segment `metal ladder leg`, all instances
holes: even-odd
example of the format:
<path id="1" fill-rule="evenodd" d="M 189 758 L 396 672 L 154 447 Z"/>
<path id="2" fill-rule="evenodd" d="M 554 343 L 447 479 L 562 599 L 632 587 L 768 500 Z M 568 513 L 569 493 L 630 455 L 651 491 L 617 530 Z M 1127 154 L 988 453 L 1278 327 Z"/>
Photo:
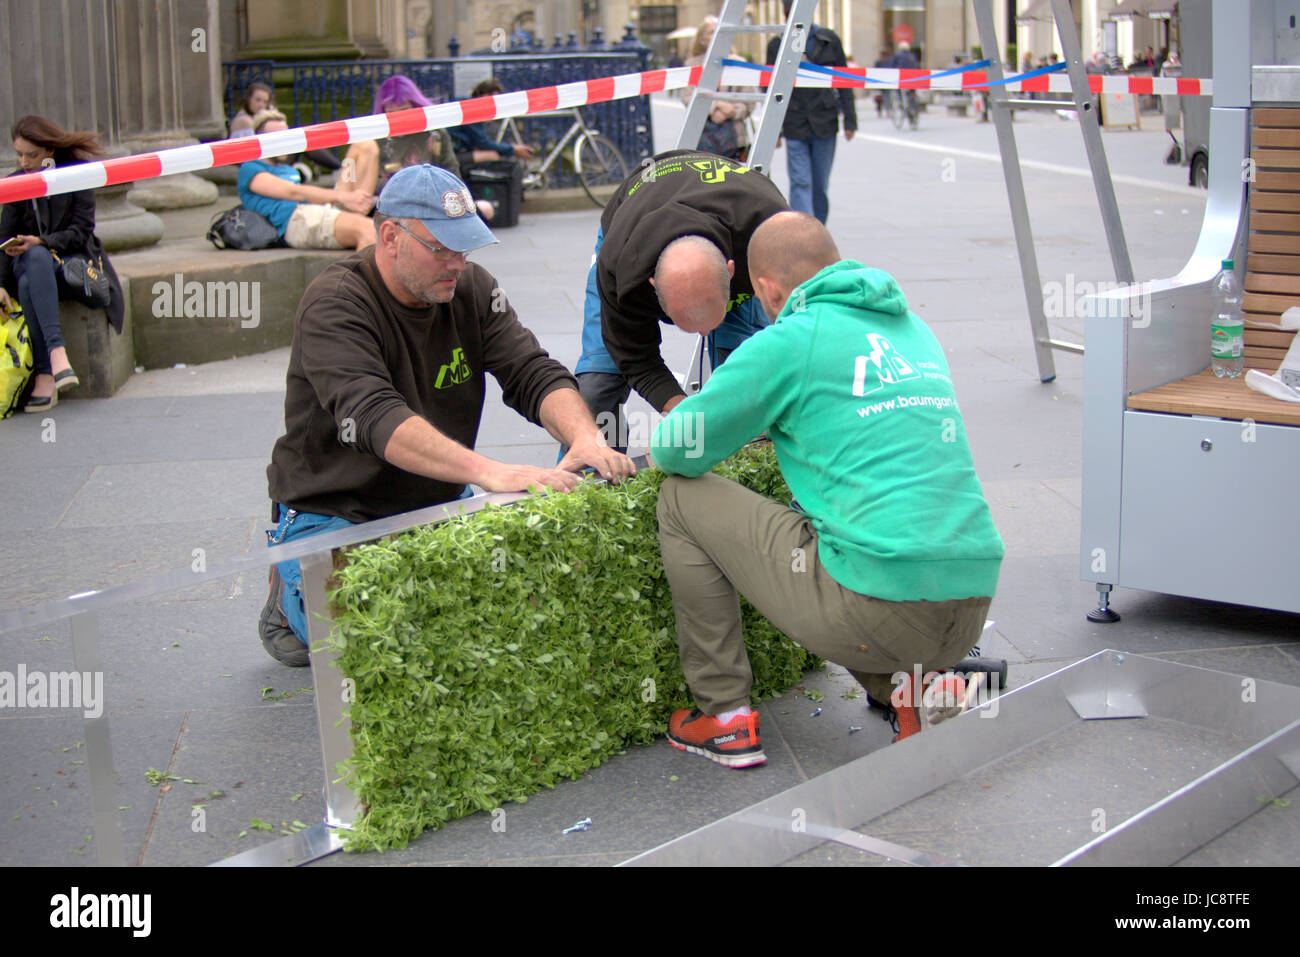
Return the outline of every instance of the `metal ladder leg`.
<path id="1" fill-rule="evenodd" d="M 1021 268 L 1022 277 L 1040 379 L 1044 383 L 1053 381 L 1056 376 L 1049 330 L 1043 308 L 1043 294 L 1019 157 L 1004 86 L 993 85 L 986 91 L 995 124 Z M 996 83 L 1004 78 L 1000 58 L 1000 47 L 994 24 L 990 0 L 973 0 L 981 46 L 990 62 L 988 73 L 989 79 Z"/>
<path id="2" fill-rule="evenodd" d="M 763 109 L 755 140 L 751 145 L 748 166 L 757 171 L 770 175 L 770 164 L 804 48 L 817 0 L 794 0 L 788 20 L 784 25 L 748 25 L 743 23 L 747 0 L 725 0 L 719 15 L 719 22 L 707 53 L 700 80 L 689 105 L 677 143 L 678 149 L 694 149 L 698 143 L 714 99 L 763 102 Z M 766 92 L 719 92 L 724 57 L 730 52 L 737 35 L 747 33 L 770 33 L 781 32 L 782 38 L 776 63 L 773 67 Z"/>

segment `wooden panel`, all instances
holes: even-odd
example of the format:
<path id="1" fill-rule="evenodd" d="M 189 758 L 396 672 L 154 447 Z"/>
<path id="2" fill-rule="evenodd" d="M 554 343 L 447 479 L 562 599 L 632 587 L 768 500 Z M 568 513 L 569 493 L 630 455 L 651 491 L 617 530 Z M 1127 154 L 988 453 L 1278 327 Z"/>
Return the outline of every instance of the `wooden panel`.
<path id="1" fill-rule="evenodd" d="M 1269 167 L 1285 169 L 1291 169 L 1300 168 L 1300 150 L 1276 149 L 1254 149 L 1251 153 L 1257 167 Z"/>
<path id="2" fill-rule="evenodd" d="M 1300 172 L 1257 170 L 1255 181 L 1253 185 L 1254 189 L 1269 190 L 1300 190 Z"/>
<path id="3" fill-rule="evenodd" d="M 1247 267 L 1248 273 L 1262 273 L 1300 275 L 1300 255 L 1283 255 L 1263 254 L 1252 252 L 1247 258 Z M 1295 239 L 1296 250 L 1300 254 L 1300 239 Z"/>
<path id="4" fill-rule="evenodd" d="M 1295 335 L 1295 331 L 1264 329 L 1247 325 L 1245 329 L 1244 338 L 1246 343 L 1259 346 L 1266 346 L 1287 349 L 1292 343 Z"/>
<path id="5" fill-rule="evenodd" d="M 1245 282 L 1245 290 L 1248 292 L 1272 294 L 1300 295 L 1300 277 L 1265 273 L 1248 273 Z"/>
<path id="6" fill-rule="evenodd" d="M 1272 326 L 1277 326 L 1279 322 L 1280 316 L 1284 310 L 1280 310 L 1272 312 L 1260 312 L 1256 310 L 1243 308 L 1243 315 L 1246 320 L 1251 321 L 1266 323 Z"/>
<path id="7" fill-rule="evenodd" d="M 1300 126 L 1300 111 L 1292 108 L 1255 108 L 1252 113 L 1253 124 L 1256 129 L 1268 127 L 1295 128 Z"/>
<path id="8" fill-rule="evenodd" d="M 1252 210 L 1287 212 L 1300 212 L 1300 193 L 1268 191 L 1257 189 L 1250 190 L 1250 206 Z"/>
<path id="9" fill-rule="evenodd" d="M 1295 254 L 1300 253 L 1300 236 L 1292 235 L 1269 235 L 1254 233 L 1249 237 L 1249 252 Z M 1256 228 L 1253 222 L 1251 228 Z"/>
<path id="10" fill-rule="evenodd" d="M 1280 296 L 1257 294 L 1247 292 L 1243 296 L 1243 311 L 1256 312 L 1279 315 L 1285 310 L 1294 306 L 1300 306 L 1300 296 Z"/>
<path id="11" fill-rule="evenodd" d="M 1193 415 L 1209 415 L 1238 420 L 1250 417 L 1257 422 L 1300 426 L 1300 404 L 1289 403 L 1258 393 L 1246 386 L 1244 377 L 1217 379 L 1209 368 L 1195 375 L 1128 398 L 1128 408 Z"/>
<path id="12" fill-rule="evenodd" d="M 1300 214 L 1270 213 L 1251 212 L 1250 217 L 1250 226 L 1251 230 L 1295 233 L 1300 231 Z"/>
<path id="13" fill-rule="evenodd" d="M 1287 350 L 1268 347 L 1260 347 L 1247 344 L 1243 349 L 1243 354 L 1248 368 L 1259 368 L 1271 372 L 1279 366 L 1284 358 Z"/>
<path id="14" fill-rule="evenodd" d="M 1253 133 L 1252 141 L 1254 146 L 1258 148 L 1263 147 L 1300 148 L 1300 129 L 1266 129 L 1257 127 Z"/>

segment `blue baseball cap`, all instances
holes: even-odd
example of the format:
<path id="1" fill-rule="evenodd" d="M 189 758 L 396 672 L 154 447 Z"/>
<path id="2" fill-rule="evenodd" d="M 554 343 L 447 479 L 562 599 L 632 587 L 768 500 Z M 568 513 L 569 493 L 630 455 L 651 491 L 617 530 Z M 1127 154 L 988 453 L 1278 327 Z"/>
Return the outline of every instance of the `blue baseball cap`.
<path id="1" fill-rule="evenodd" d="M 392 176 L 383 187 L 376 210 L 387 217 L 419 219 L 438 242 L 449 249 L 465 253 L 490 244 L 499 242 L 479 216 L 475 202 L 468 188 L 458 177 L 441 167 L 425 164 L 403 168 Z"/>

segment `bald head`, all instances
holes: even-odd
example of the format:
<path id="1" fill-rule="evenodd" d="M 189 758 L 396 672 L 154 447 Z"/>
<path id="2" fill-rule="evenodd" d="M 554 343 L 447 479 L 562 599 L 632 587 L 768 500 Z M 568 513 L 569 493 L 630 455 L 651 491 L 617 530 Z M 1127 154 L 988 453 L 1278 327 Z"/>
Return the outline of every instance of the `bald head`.
<path id="1" fill-rule="evenodd" d="M 660 305 L 664 312 L 679 328 L 691 333 L 708 333 L 721 324 L 726 315 L 734 263 L 726 259 L 720 249 L 709 240 L 700 236 L 683 236 L 669 243 L 660 254 L 652 281 Z"/>
<path id="2" fill-rule="evenodd" d="M 822 223 L 807 213 L 788 211 L 775 214 L 763 222 L 753 233 L 748 248 L 748 266 L 752 283 L 768 315 L 775 318 L 792 290 L 841 258 L 833 239 Z"/>

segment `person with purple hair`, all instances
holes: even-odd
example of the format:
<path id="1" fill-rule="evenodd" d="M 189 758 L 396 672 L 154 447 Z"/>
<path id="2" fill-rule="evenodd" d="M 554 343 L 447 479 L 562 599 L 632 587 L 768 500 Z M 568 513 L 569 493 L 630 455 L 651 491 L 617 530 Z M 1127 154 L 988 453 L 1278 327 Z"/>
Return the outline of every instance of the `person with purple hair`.
<path id="1" fill-rule="evenodd" d="M 371 168 L 358 157 L 357 172 L 373 170 L 373 180 L 369 181 L 376 194 L 380 193 L 388 179 L 399 170 L 408 166 L 428 164 L 443 168 L 460 178 L 460 168 L 450 136 L 445 128 L 421 132 L 355 145 L 374 149 L 374 164 Z M 431 106 L 433 104 L 408 77 L 395 74 L 384 81 L 376 91 L 373 113 L 390 112 Z M 491 203 L 480 201 L 476 204 L 485 221 L 492 218 Z M 360 182 L 360 188 L 366 188 L 366 182 Z"/>

